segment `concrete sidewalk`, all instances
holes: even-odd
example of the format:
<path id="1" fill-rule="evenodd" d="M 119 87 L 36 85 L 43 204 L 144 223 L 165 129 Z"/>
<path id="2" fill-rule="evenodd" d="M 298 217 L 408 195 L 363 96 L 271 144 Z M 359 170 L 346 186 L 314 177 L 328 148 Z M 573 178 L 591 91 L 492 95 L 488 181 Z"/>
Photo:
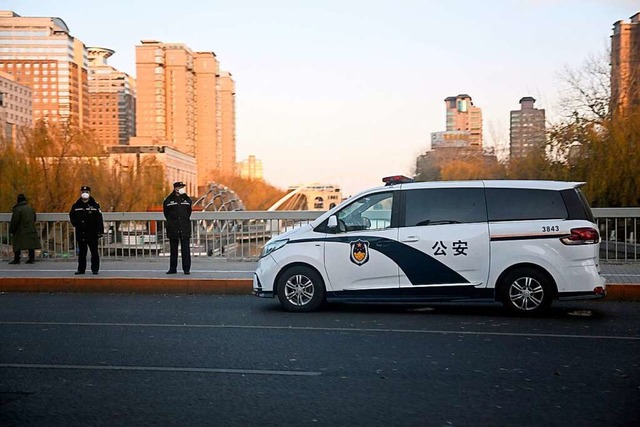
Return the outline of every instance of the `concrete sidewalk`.
<path id="1" fill-rule="evenodd" d="M 192 257 L 191 275 L 184 275 L 178 266 L 178 273 L 174 275 L 165 275 L 168 268 L 168 259 L 158 258 L 143 259 L 139 258 L 109 259 L 102 259 L 99 274 L 74 275 L 77 265 L 76 259 L 62 260 L 39 260 L 34 264 L 9 265 L 7 260 L 0 262 L 0 291 L 7 292 L 91 292 L 132 293 L 197 293 L 220 294 L 249 294 L 252 289 L 252 278 L 256 265 L 256 261 L 230 261 L 204 257 Z M 602 273 L 607 280 L 607 299 L 640 301 L 640 262 L 636 263 L 602 263 L 601 267 Z"/>

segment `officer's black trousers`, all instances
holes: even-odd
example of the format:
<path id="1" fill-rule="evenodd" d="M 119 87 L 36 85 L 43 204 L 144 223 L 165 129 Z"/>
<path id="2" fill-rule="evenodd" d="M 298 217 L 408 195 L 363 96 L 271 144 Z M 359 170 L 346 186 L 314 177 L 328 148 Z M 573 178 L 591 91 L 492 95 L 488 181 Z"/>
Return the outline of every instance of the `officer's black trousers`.
<path id="1" fill-rule="evenodd" d="M 81 273 L 85 273 L 87 262 L 87 254 L 88 248 L 91 252 L 91 271 L 96 274 L 99 270 L 100 264 L 98 249 L 98 238 L 93 239 L 89 239 L 77 242 L 79 251 L 78 256 L 78 267 L 77 271 Z"/>
<path id="2" fill-rule="evenodd" d="M 179 233 L 179 238 L 169 239 L 170 247 L 170 261 L 169 272 L 177 272 L 178 256 L 178 244 L 180 244 L 182 260 L 182 266 L 183 272 L 187 273 L 190 272 L 191 263 L 190 250 L 189 243 L 190 245 L 190 237 L 184 237 L 187 235 L 183 233 Z"/>

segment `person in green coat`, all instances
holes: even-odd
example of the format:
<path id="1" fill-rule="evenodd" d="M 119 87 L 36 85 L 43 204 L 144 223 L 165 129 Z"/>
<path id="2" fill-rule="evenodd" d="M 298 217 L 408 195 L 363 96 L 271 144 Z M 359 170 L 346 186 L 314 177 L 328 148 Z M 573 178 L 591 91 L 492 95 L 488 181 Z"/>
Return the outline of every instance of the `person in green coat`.
<path id="1" fill-rule="evenodd" d="M 27 264 L 33 264 L 35 261 L 35 249 L 41 248 L 40 240 L 35 226 L 36 216 L 35 210 L 28 204 L 24 194 L 17 195 L 17 203 L 12 210 L 12 215 L 9 230 L 11 236 L 14 255 L 14 259 L 8 264 L 20 264 L 20 256 L 22 250 L 28 250 L 28 257 Z"/>

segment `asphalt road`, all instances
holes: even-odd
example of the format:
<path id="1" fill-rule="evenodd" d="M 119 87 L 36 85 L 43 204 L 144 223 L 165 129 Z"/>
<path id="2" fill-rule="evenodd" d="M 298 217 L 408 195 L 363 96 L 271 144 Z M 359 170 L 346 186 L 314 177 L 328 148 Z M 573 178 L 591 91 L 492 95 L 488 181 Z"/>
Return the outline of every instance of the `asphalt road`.
<path id="1" fill-rule="evenodd" d="M 421 306 L 333 305 L 313 314 L 282 313 L 277 302 L 248 296 L 180 295 L 30 294 L 1 294 L 0 299 L 0 426 L 45 426 L 130 426 L 134 425 L 219 426 L 277 425 L 368 426 L 623 426 L 640 425 L 640 303 L 598 301 L 559 303 L 544 317 L 520 318 L 507 316 L 498 305 L 437 305 Z"/>

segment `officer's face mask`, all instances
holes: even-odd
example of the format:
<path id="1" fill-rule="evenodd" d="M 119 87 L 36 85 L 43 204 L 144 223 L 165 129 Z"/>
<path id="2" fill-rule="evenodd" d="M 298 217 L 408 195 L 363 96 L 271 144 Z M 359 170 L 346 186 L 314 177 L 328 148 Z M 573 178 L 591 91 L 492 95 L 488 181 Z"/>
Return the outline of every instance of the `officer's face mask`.
<path id="1" fill-rule="evenodd" d="M 179 188 L 178 191 L 179 194 L 182 195 L 186 193 L 186 189 L 183 187 L 181 188 Z"/>
<path id="2" fill-rule="evenodd" d="M 87 192 L 82 192 L 81 194 L 81 198 L 84 200 L 88 200 L 90 196 L 91 195 Z"/>

